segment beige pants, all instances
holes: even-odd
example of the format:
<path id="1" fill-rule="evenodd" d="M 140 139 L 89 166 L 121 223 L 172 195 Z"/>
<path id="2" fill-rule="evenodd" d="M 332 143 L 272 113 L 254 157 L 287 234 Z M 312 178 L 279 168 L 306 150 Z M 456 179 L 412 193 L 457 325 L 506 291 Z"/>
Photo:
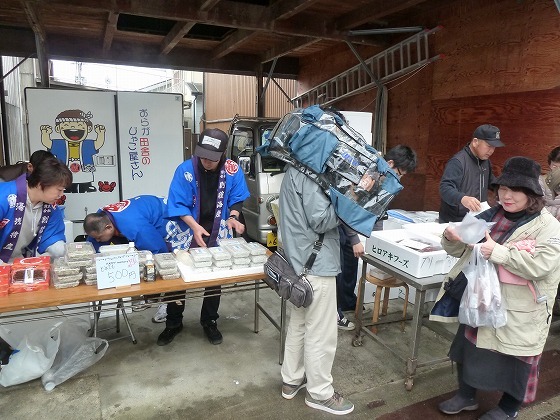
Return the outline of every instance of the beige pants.
<path id="1" fill-rule="evenodd" d="M 334 394 L 331 371 L 336 351 L 338 330 L 337 326 L 336 277 L 324 277 L 308 275 L 308 279 L 313 286 L 314 296 L 312 304 L 307 308 L 297 308 L 289 303 L 291 311 L 285 346 L 284 360 L 281 370 L 283 382 L 290 384 L 300 384 L 305 375 L 307 379 L 307 390 L 313 399 L 326 400 Z"/>

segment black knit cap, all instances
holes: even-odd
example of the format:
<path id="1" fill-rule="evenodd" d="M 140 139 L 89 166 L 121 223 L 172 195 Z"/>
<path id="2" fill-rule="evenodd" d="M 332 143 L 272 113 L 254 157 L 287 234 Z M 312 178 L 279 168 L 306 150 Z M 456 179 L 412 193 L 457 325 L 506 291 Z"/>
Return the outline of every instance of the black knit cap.
<path id="1" fill-rule="evenodd" d="M 544 196 L 538 180 L 540 175 L 541 169 L 540 165 L 531 159 L 521 156 L 517 156 L 508 159 L 505 163 L 502 173 L 492 185 L 495 186 L 500 185 L 512 188 L 518 188 L 523 187 L 533 192 L 539 196 Z"/>

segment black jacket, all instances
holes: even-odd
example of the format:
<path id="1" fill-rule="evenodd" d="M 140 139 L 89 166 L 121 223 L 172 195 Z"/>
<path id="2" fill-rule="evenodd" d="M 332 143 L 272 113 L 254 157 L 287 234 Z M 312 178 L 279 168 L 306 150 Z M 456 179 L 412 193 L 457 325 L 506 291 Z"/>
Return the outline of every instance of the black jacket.
<path id="1" fill-rule="evenodd" d="M 465 195 L 475 197 L 481 202 L 487 201 L 488 195 L 488 190 L 496 178 L 492 173 L 491 164 L 489 160 L 480 160 L 472 153 L 468 145 L 467 145 L 447 162 L 445 169 L 440 182 L 440 194 L 441 202 L 439 214 L 439 219 L 440 223 L 453 222 L 461 221 L 468 211 L 460 202 Z"/>

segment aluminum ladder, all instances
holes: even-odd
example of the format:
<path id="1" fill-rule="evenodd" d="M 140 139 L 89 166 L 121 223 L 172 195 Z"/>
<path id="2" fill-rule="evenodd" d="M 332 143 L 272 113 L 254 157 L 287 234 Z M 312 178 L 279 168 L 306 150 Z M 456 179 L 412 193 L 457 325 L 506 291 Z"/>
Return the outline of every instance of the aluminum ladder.
<path id="1" fill-rule="evenodd" d="M 364 61 L 367 70 L 359 64 L 332 78 L 301 94 L 291 100 L 295 107 L 304 107 L 316 104 L 323 105 L 329 105 L 346 98 L 366 91 L 378 86 L 378 83 L 384 84 L 425 65 L 443 58 L 443 54 L 439 54 L 433 57 L 429 57 L 429 36 L 440 30 L 443 26 L 438 26 L 432 29 L 423 30 L 376 55 Z M 372 79 L 372 74 L 377 80 Z"/>

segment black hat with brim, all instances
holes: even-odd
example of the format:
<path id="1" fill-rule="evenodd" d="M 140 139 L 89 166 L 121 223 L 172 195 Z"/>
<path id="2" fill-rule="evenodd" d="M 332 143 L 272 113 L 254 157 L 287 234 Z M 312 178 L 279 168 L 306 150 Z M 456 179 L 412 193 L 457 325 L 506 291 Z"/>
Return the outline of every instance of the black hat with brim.
<path id="1" fill-rule="evenodd" d="M 543 192 L 538 180 L 540 175 L 541 168 L 539 164 L 531 159 L 521 156 L 517 156 L 508 159 L 505 164 L 502 173 L 495 181 L 492 186 L 500 185 L 512 188 L 524 188 L 529 190 L 539 196 L 543 196 Z"/>

